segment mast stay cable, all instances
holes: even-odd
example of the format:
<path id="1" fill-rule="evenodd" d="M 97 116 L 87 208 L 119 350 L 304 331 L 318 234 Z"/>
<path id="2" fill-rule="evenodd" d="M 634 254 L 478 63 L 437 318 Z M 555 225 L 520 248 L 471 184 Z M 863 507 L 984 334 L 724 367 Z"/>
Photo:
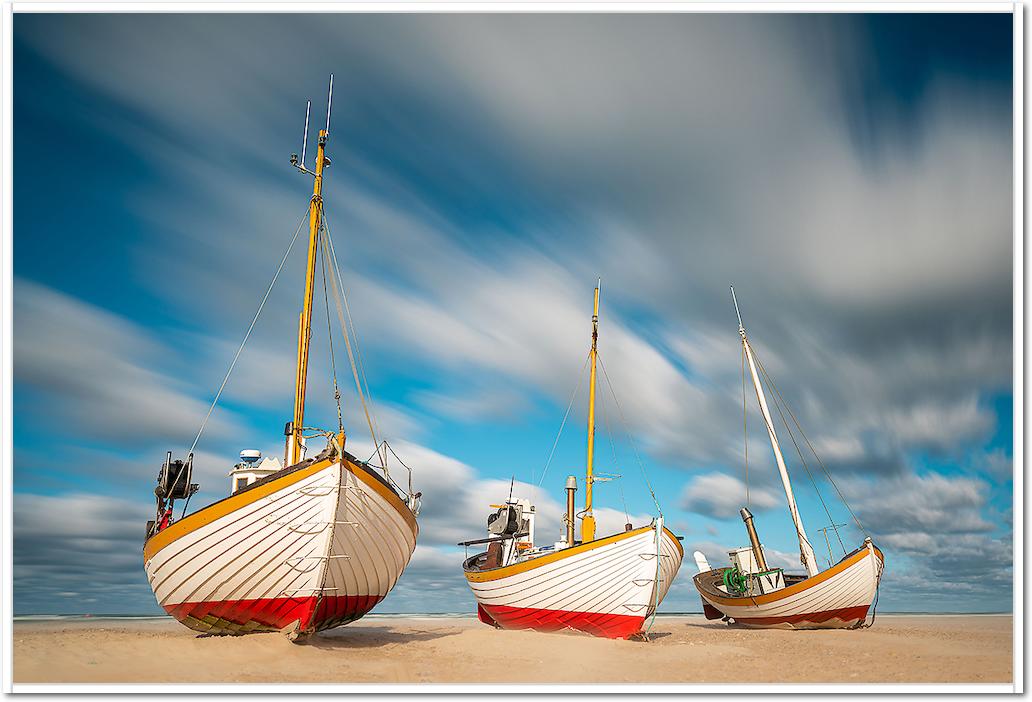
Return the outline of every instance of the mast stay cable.
<path id="1" fill-rule="evenodd" d="M 326 265 L 326 255 L 320 257 L 324 298 L 324 304 L 327 326 L 329 349 L 333 386 L 338 418 L 338 432 L 343 432 L 343 427 L 341 401 L 341 396 L 337 378 L 333 340 L 332 326 L 331 321 L 328 303 L 327 278 Z M 324 219 L 320 226 L 324 225 Z"/>
<path id="2" fill-rule="evenodd" d="M 744 450 L 745 472 L 745 479 L 747 508 L 751 508 L 750 486 L 749 481 L 748 446 L 747 415 L 747 396 L 745 374 L 745 369 L 746 353 L 744 344 L 743 343 L 741 357 L 742 381 L 743 415 L 743 436 Z"/>
<path id="3" fill-rule="evenodd" d="M 774 398 L 774 404 L 804 468 L 830 524 L 836 523 L 824 500 L 820 490 L 798 445 L 794 433 L 785 416 L 782 407 L 784 399 L 776 392 Z M 761 373 L 769 387 L 773 388 L 773 383 L 753 349 L 753 354 Z M 836 528 L 835 533 L 844 554 L 847 553 Z"/>
<path id="4" fill-rule="evenodd" d="M 570 398 L 570 401 L 545 464 L 541 477 L 536 484 L 540 486 L 546 475 L 562 432 L 582 383 L 585 369 L 590 359 L 590 351 L 578 375 L 578 381 Z M 532 471 L 532 482 L 534 482 L 534 474 Z"/>
<path id="5" fill-rule="evenodd" d="M 215 396 L 204 418 L 188 453 L 192 455 L 203 433 L 207 423 L 232 373 L 244 347 L 273 289 L 302 228 L 309 211 L 307 207 L 292 238 L 291 239 L 275 273 L 243 338 Z"/>
<path id="6" fill-rule="evenodd" d="M 389 477 L 386 454 L 377 437 L 376 425 L 372 417 L 370 407 L 371 401 L 366 402 L 367 387 L 364 389 L 356 358 L 345 317 L 346 294 L 344 290 L 338 262 L 336 258 L 329 229 L 328 223 L 324 230 L 324 235 L 321 239 L 325 257 L 329 258 L 331 264 L 327 270 L 332 278 L 331 285 L 334 292 L 335 303 L 356 388 L 377 454 L 381 461 L 383 472 Z M 358 341 L 356 335 L 355 342 L 356 347 Z M 323 214 L 322 206 L 319 213 Z"/>
<path id="7" fill-rule="evenodd" d="M 642 474 L 644 481 L 656 507 L 659 517 L 663 517 L 662 509 L 650 482 L 644 464 L 641 459 L 636 443 L 630 431 L 624 414 L 622 408 L 616 395 L 600 355 L 596 351 L 596 355 L 603 373 L 604 378 L 617 407 L 621 423 L 628 438 Z"/>
<path id="8" fill-rule="evenodd" d="M 799 540 L 801 552 L 801 558 L 805 565 L 806 561 L 803 552 L 803 547 L 804 543 L 813 552 L 812 544 L 802 530 L 801 519 L 796 511 L 793 518 L 796 533 Z M 761 412 L 763 416 L 765 426 L 769 434 L 772 438 L 772 444 L 777 443 L 779 447 L 781 442 L 776 442 L 776 433 L 774 429 L 772 417 L 768 418 L 768 414 Z M 762 392 L 762 384 L 759 380 L 758 376 L 754 373 L 754 383 L 758 402 L 762 403 L 760 396 Z M 758 367 L 760 363 L 749 343 L 749 350 Z M 786 486 L 786 495 L 789 499 L 790 508 L 792 500 L 788 493 L 789 489 Z M 785 471 L 781 479 L 785 480 L 787 473 L 787 466 L 783 466 Z M 743 350 L 748 342 L 743 335 Z M 780 454 L 780 448 L 775 447 L 775 452 Z"/>
<path id="9" fill-rule="evenodd" d="M 604 428 L 611 448 L 614 469 L 620 470 L 619 463 L 612 432 L 608 420 L 608 412 L 604 399 L 606 395 L 602 394 L 599 399 L 600 413 L 602 416 Z M 622 487 L 622 483 L 618 483 L 619 492 L 625 515 L 625 521 L 630 522 L 626 501 Z M 623 476 L 617 473 L 614 477 L 619 480 Z"/>
<path id="10" fill-rule="evenodd" d="M 860 530 L 865 536 L 870 537 L 860 521 L 853 512 L 848 502 L 826 468 L 810 441 L 803 431 L 801 426 L 788 404 L 784 400 L 772 378 L 771 380 L 757 358 L 758 363 L 765 377 L 767 377 L 770 385 L 777 397 L 781 400 L 804 440 L 820 466 L 830 484 L 832 485 L 841 501 L 848 511 Z"/>

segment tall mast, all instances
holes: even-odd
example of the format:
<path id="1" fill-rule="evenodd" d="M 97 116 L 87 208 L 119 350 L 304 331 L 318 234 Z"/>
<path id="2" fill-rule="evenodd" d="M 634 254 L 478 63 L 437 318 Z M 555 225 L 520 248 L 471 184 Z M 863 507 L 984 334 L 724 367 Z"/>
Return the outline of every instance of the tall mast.
<path id="1" fill-rule="evenodd" d="M 309 352 L 318 242 L 322 216 L 322 201 L 323 171 L 329 161 L 325 154 L 325 146 L 328 139 L 330 104 L 332 97 L 332 78 L 331 74 L 329 93 L 326 129 L 319 130 L 316 160 L 314 173 L 306 170 L 302 159 L 300 170 L 314 175 L 313 193 L 311 198 L 309 212 L 309 239 L 304 298 L 299 320 L 293 419 L 287 435 L 286 466 L 292 465 L 303 459 L 303 446 L 302 442 Z M 306 138 L 308 124 L 306 115 Z"/>
<path id="2" fill-rule="evenodd" d="M 809 577 L 816 575 L 819 571 L 817 559 L 806 535 L 796 503 L 786 467 L 756 367 L 751 347 L 742 322 L 734 290 L 732 285 L 731 290 L 739 323 L 739 330 L 761 412 L 764 418 L 786 496 L 791 516 L 796 530 L 800 548 L 800 557 Z"/>
<path id="3" fill-rule="evenodd" d="M 590 364 L 588 427 L 586 470 L 586 484 L 585 513 L 582 526 L 582 542 L 588 542 L 595 539 L 595 521 L 592 510 L 593 492 L 593 468 L 595 424 L 596 374 L 599 300 L 601 283 L 600 278 L 594 292 L 594 305 L 592 321 L 592 342 L 589 356 Z"/>

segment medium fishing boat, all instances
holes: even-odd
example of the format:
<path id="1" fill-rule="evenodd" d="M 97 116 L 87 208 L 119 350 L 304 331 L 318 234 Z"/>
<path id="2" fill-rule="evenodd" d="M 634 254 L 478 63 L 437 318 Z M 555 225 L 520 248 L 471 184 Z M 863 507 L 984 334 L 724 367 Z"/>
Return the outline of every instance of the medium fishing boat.
<path id="1" fill-rule="evenodd" d="M 801 562 L 806 571 L 805 575 L 785 574 L 782 568 L 769 568 L 751 513 L 747 507 L 740 510 L 751 545 L 730 552 L 731 567 L 711 569 L 701 551 L 694 554 L 700 571 L 693 580 L 702 598 L 706 617 L 753 627 L 799 629 L 860 627 L 865 625 L 869 611 L 876 598 L 884 566 L 884 556 L 867 535 L 858 519 L 853 515 L 858 528 L 866 537 L 860 547 L 844 555 L 835 564 L 827 532 L 833 529 L 838 536 L 838 526 L 834 522 L 823 530 L 829 551 L 829 567 L 822 571 L 804 528 L 761 380 L 761 374 L 774 393 L 773 400 L 808 475 L 810 471 L 792 431 L 794 425 L 824 472 L 829 483 L 834 483 L 780 393 L 756 356 L 742 323 L 733 286 L 731 291 L 738 319 L 743 351 L 743 404 L 744 400 L 744 367 L 748 365 L 760 412 L 763 418 L 785 492 L 790 515 L 798 538 Z M 785 418 L 786 410 L 792 421 L 790 426 Z M 838 538 L 843 552 L 846 548 Z"/>
<path id="2" fill-rule="evenodd" d="M 464 572 L 477 603 L 478 618 L 485 623 L 502 629 L 531 629 L 546 632 L 570 629 L 606 638 L 627 638 L 648 633 L 642 630 L 647 619 L 652 617 L 668 591 L 684 557 L 679 538 L 666 528 L 661 514 L 649 524 L 635 529 L 628 522 L 624 531 L 597 538 L 593 501 L 593 484 L 605 479 L 594 474 L 594 456 L 599 287 L 595 288 L 590 365 L 585 506 L 580 515 L 575 513 L 576 477 L 568 476 L 566 486 L 565 534 L 556 542 L 539 546 L 535 541 L 535 506 L 527 499 L 509 499 L 487 518 L 488 537 L 458 544 L 466 546 L 487 544 L 487 551 L 465 559 Z M 576 517 L 582 520 L 580 541 L 575 538 Z"/>
<path id="3" fill-rule="evenodd" d="M 386 462 L 390 447 L 379 440 L 366 398 L 361 363 L 325 215 L 322 194 L 324 170 L 331 163 L 324 150 L 329 137 L 332 79 L 331 75 L 325 129 L 319 131 L 314 171 L 304 165 L 309 130 L 307 111 L 301 159 L 292 154 L 291 165 L 314 181 L 313 193 L 298 228 L 185 460 L 173 460 L 170 451 L 158 476 L 156 518 L 148 524 L 143 553 L 145 569 L 156 598 L 164 610 L 191 629 L 209 634 L 237 634 L 281 630 L 293 640 L 361 618 L 389 593 L 409 561 L 416 545 L 419 493 L 413 492 L 410 470 L 406 489 L 392 478 Z M 284 463 L 271 459 L 254 466 L 261 453 L 250 449 L 241 453 L 242 462 L 233 471 L 232 495 L 186 515 L 189 499 L 199 487 L 191 482 L 195 447 L 306 219 L 309 233 L 305 284 L 298 333 L 293 419 L 286 426 Z M 333 389 L 337 404 L 337 428 L 330 431 L 304 426 L 317 261 L 321 266 L 328 325 L 330 293 L 333 297 L 358 392 L 376 448 L 377 464 L 359 459 L 347 451 L 341 418 L 340 393 L 333 370 Z M 326 449 L 306 458 L 308 441 L 324 437 Z M 172 517 L 176 500 L 184 501 L 180 519 Z M 331 361 L 333 357 L 332 334 L 328 334 Z"/>

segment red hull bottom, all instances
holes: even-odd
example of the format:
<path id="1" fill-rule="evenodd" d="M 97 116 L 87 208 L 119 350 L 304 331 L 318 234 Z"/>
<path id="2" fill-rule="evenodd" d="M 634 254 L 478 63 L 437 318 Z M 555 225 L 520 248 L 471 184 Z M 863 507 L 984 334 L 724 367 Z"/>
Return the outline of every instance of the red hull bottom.
<path id="1" fill-rule="evenodd" d="M 605 638 L 626 639 L 641 632 L 645 617 L 639 616 L 512 607 L 499 605 L 478 605 L 478 616 L 480 620 L 504 629 L 529 629 L 544 632 L 552 632 L 570 629 Z"/>
<path id="2" fill-rule="evenodd" d="M 774 617 L 749 617 L 735 618 L 736 623 L 749 626 L 768 627 L 776 627 L 800 629 L 813 628 L 845 628 L 853 625 L 865 619 L 870 605 L 861 606 L 788 616 Z"/>
<path id="3" fill-rule="evenodd" d="M 266 631 L 277 631 L 296 624 L 299 632 L 308 633 L 323 630 L 350 623 L 365 615 L 381 600 L 382 596 L 306 596 L 241 600 L 183 603 L 165 606 L 166 612 L 189 628 L 206 633 L 235 635 Z"/>

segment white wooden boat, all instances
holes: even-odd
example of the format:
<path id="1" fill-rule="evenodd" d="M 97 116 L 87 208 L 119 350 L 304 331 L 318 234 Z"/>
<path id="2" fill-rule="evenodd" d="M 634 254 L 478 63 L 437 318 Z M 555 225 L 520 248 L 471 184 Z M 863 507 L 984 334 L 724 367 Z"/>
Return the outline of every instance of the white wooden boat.
<path id="1" fill-rule="evenodd" d="M 315 171 L 310 171 L 294 156 L 291 161 L 302 173 L 315 177 L 308 215 L 310 235 L 304 299 L 299 327 L 294 416 L 286 431 L 285 467 L 255 479 L 255 469 L 242 463 L 234 473 L 234 494 L 176 520 L 172 517 L 176 500 L 187 500 L 198 488 L 191 483 L 193 447 L 185 460 L 172 461 L 171 451 L 158 477 L 156 519 L 148 525 L 143 564 L 158 603 L 172 616 L 192 629 L 213 635 L 282 630 L 293 639 L 354 621 L 370 611 L 393 588 L 414 552 L 418 530 L 416 519 L 419 494 L 402 487 L 392 480 L 386 468 L 386 448 L 377 451 L 381 466 L 359 460 L 344 449 L 346 438 L 338 419 L 337 432 L 327 432 L 303 426 L 317 253 L 323 251 L 324 290 L 342 291 L 324 217 L 321 193 L 329 126 L 329 105 L 326 129 L 319 132 Z M 327 438 L 327 449 L 312 458 L 305 459 L 306 441 L 321 435 Z M 242 451 L 241 458 L 249 462 L 261 457 L 258 451 Z M 350 356 L 352 342 L 341 313 L 341 325 Z M 354 377 L 364 407 L 366 400 L 357 370 Z M 334 373 L 334 388 L 338 403 L 340 396 Z"/>
<path id="2" fill-rule="evenodd" d="M 168 613 L 191 628 L 205 633 L 232 634 L 285 629 L 291 634 L 305 634 L 346 624 L 368 613 L 393 588 L 414 551 L 418 529 L 411 508 L 375 470 L 333 445 L 319 456 L 286 469 L 173 523 L 146 541 L 144 552 L 146 571 L 158 602 Z"/>
<path id="3" fill-rule="evenodd" d="M 812 577 L 784 575 L 784 588 L 763 593 L 757 585 L 755 594 L 742 593 L 737 596 L 724 585 L 724 574 L 728 569 L 713 570 L 696 575 L 694 581 L 704 601 L 707 617 L 713 619 L 727 617 L 739 624 L 754 627 L 799 629 L 852 627 L 864 622 L 876 593 L 884 561 L 882 553 L 868 539 L 862 546 L 831 567 Z"/>
<path id="4" fill-rule="evenodd" d="M 734 623 L 751 627 L 803 629 L 818 628 L 846 628 L 863 626 L 877 594 L 884 567 L 884 556 L 868 536 L 859 548 L 845 555 L 823 572 L 805 530 L 796 503 L 790 479 L 760 377 L 761 373 L 771 382 L 756 358 L 738 313 L 739 331 L 761 414 L 764 420 L 786 495 L 789 511 L 798 537 L 801 561 L 806 570 L 806 575 L 785 574 L 781 568 L 769 568 L 749 510 L 744 507 L 741 512 L 750 540 L 750 546 L 730 552 L 732 567 L 710 569 L 702 553 L 694 554 L 701 570 L 692 580 L 701 595 L 706 616 L 711 619 L 722 618 Z M 784 405 L 780 393 L 776 393 L 776 399 Z M 737 313 L 738 307 L 732 286 L 732 293 Z"/>
<path id="5" fill-rule="evenodd" d="M 534 506 L 526 499 L 509 500 L 488 518 L 488 538 L 465 542 L 459 545 L 488 544 L 488 550 L 464 560 L 464 572 L 477 603 L 478 616 L 482 622 L 504 629 L 530 629 L 549 632 L 568 629 L 608 638 L 627 638 L 642 634 L 646 620 L 653 616 L 668 591 L 684 557 L 679 538 L 664 526 L 662 515 L 647 525 L 596 538 L 592 484 L 601 478 L 594 476 L 594 427 L 599 287 L 595 288 L 589 397 L 586 499 L 582 520 L 582 538 L 576 541 L 574 501 L 577 480 L 571 475 L 567 480 L 566 534 L 561 541 L 542 546 L 535 544 Z"/>
<path id="6" fill-rule="evenodd" d="M 478 605 L 480 621 L 506 629 L 532 629 L 540 631 L 576 630 L 607 638 L 628 638 L 641 632 L 646 619 L 652 616 L 665 595 L 680 565 L 683 550 L 677 538 L 663 526 L 661 518 L 655 524 L 612 535 L 559 550 L 538 554 L 503 567 L 487 568 L 488 553 L 479 554 L 465 561 L 464 570 Z"/>

